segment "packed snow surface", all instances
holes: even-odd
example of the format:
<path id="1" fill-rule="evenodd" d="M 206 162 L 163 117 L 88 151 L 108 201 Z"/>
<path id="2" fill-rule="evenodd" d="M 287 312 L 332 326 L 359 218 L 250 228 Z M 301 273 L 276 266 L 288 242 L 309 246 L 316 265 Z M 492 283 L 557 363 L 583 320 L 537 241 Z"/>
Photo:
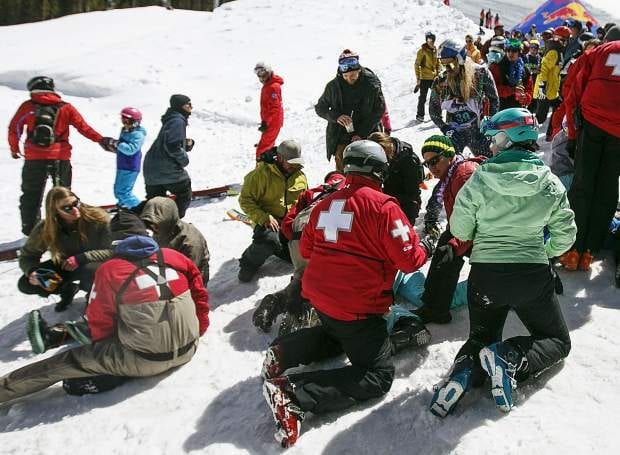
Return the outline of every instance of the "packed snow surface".
<path id="1" fill-rule="evenodd" d="M 194 106 L 187 135 L 197 140 L 188 169 L 195 189 L 237 182 L 254 166 L 254 145 L 258 140 L 260 86 L 252 70 L 256 61 L 267 60 L 284 79 L 285 124 L 279 139 L 293 138 L 301 142 L 309 181 L 315 185 L 332 166 L 325 158 L 324 122 L 312 109 L 328 80 L 335 76 L 337 56 L 344 47 L 359 51 L 362 64 L 374 70 L 381 79 L 396 136 L 412 143 L 417 150 L 428 135 L 439 132 L 430 122 L 414 126 L 413 60 L 426 30 L 435 30 L 439 39 L 463 37 L 479 28 L 460 11 L 433 0 L 329 0 L 238 0 L 209 13 L 148 8 L 81 14 L 39 23 L 0 28 L 3 56 L 0 72 L 0 121 L 4 129 L 20 103 L 27 98 L 25 83 L 33 75 L 51 75 L 64 98 L 74 104 L 93 127 L 104 135 L 116 136 L 120 128 L 118 111 L 128 105 L 140 108 L 148 134 L 145 151 L 155 137 L 171 93 L 189 94 Z M 279 453 L 270 412 L 261 395 L 260 367 L 263 352 L 273 335 L 259 333 L 251 324 L 251 313 L 260 298 L 286 285 L 291 267 L 274 258 L 263 267 L 256 282 L 239 284 L 237 260 L 250 241 L 251 230 L 241 223 L 225 220 L 225 210 L 237 206 L 235 198 L 195 203 L 185 217 L 205 233 L 212 255 L 210 289 L 211 325 L 191 363 L 166 375 L 133 381 L 109 393 L 79 398 L 67 396 L 58 385 L 0 409 L 0 452 L 4 454 L 72 454 Z M 517 390 L 516 407 L 508 416 L 498 412 L 487 389 L 472 391 L 451 417 L 440 420 L 427 411 L 432 387 L 449 368 L 468 331 L 467 310 L 455 313 L 455 321 L 447 326 L 429 325 L 434 340 L 427 349 L 400 353 L 396 358 L 396 380 L 385 398 L 369 402 L 344 412 L 304 420 L 301 439 L 289 453 L 487 453 L 492 454 L 617 453 L 616 440 L 620 357 L 616 342 L 620 327 L 620 293 L 612 287 L 611 256 L 596 259 L 590 273 L 563 274 L 565 294 L 559 298 L 572 336 L 573 350 L 564 364 Z M 51 322 L 77 317 L 85 305 L 82 293 L 67 313 L 53 313 L 53 301 L 19 294 L 15 285 L 21 273 L 15 261 L 0 263 L 0 375 L 40 358 L 31 353 L 25 333 L 26 313 L 38 307 Z M 114 157 L 73 131 L 74 192 L 90 204 L 113 203 Z M 1 218 L 0 242 L 20 238 L 18 205 L 21 162 L 10 158 L 6 141 L 0 143 Z M 513 4 L 509 18 L 514 24 L 532 8 Z M 513 317 L 504 332 L 508 336 L 525 330 Z M 143 180 L 137 181 L 138 195 L 143 195 Z M 474 11 L 481 3 L 465 2 Z"/>

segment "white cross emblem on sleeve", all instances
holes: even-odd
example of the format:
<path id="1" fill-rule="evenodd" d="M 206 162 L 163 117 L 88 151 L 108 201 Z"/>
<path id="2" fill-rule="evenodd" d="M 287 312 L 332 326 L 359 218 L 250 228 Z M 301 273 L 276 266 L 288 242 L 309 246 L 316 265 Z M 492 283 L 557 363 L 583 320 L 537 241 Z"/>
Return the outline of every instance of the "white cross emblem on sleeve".
<path id="1" fill-rule="evenodd" d="M 612 54 L 609 54 L 607 59 L 606 66 L 609 66 L 614 68 L 612 72 L 613 77 L 614 76 L 620 76 L 620 54 L 616 53 Z"/>
<path id="2" fill-rule="evenodd" d="M 395 220 L 395 228 L 391 230 L 391 234 L 393 238 L 400 237 L 404 243 L 410 239 L 409 234 L 410 230 L 409 226 L 405 225 L 401 219 Z"/>
<path id="3" fill-rule="evenodd" d="M 344 205 L 347 200 L 332 200 L 328 211 L 321 211 L 318 218 L 317 229 L 324 229 L 324 237 L 326 241 L 336 243 L 338 240 L 338 234 L 339 230 L 350 232 L 352 227 L 353 217 L 353 212 L 344 212 Z"/>

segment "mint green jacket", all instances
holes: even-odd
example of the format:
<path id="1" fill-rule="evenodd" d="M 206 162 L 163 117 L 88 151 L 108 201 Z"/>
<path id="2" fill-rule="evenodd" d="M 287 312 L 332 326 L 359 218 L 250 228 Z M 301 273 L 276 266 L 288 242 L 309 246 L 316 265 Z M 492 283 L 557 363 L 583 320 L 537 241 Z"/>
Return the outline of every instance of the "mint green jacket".
<path id="1" fill-rule="evenodd" d="M 509 149 L 482 163 L 459 192 L 449 222 L 451 233 L 462 241 L 474 240 L 470 263 L 548 263 L 549 258 L 559 256 L 570 248 L 575 240 L 577 230 L 574 220 L 574 214 L 569 205 L 564 187 L 560 181 L 536 155 L 526 150 Z M 550 233 L 550 240 L 544 244 L 543 230 L 546 225 Z"/>

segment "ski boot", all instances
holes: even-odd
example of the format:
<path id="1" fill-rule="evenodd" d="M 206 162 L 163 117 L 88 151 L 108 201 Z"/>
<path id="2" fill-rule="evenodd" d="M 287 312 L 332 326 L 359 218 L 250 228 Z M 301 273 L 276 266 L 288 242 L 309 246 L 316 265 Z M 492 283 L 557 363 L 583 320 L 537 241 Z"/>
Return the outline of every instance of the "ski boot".
<path id="1" fill-rule="evenodd" d="M 430 406 L 430 411 L 435 415 L 442 418 L 453 412 L 457 404 L 469 389 L 472 383 L 473 367 L 474 362 L 472 358 L 464 355 L 456 359 L 446 379 L 433 387 L 433 395 Z"/>
<path id="2" fill-rule="evenodd" d="M 280 292 L 266 295 L 261 301 L 259 305 L 254 312 L 252 316 L 252 321 L 255 326 L 264 332 L 269 332 L 273 323 L 279 314 L 281 314 L 284 310 L 284 299 Z"/>
<path id="3" fill-rule="evenodd" d="M 444 313 L 439 313 L 435 311 L 427 305 L 423 304 L 422 306 L 412 311 L 415 315 L 419 317 L 424 324 L 428 323 L 447 324 L 452 321 L 452 317 L 449 311 L 447 311 Z"/>
<path id="4" fill-rule="evenodd" d="M 509 412 L 513 406 L 513 400 L 512 391 L 517 388 L 516 374 L 527 371 L 527 358 L 521 353 L 505 342 L 496 342 L 482 349 L 479 354 L 482 367 L 491 378 L 491 392 L 499 409 L 504 412 Z"/>
<path id="5" fill-rule="evenodd" d="M 263 384 L 263 395 L 271 409 L 276 424 L 277 432 L 273 435 L 283 448 L 287 448 L 293 446 L 298 439 L 304 414 L 299 407 L 293 400 L 294 395 L 293 391 L 293 387 L 287 377 L 279 377 L 266 380 Z"/>
<path id="6" fill-rule="evenodd" d="M 424 346 L 430 343 L 431 339 L 431 333 L 417 317 L 410 316 L 408 317 L 400 317 L 396 322 L 389 336 L 391 345 L 392 355 L 393 355 L 409 347 L 414 348 Z"/>
<path id="7" fill-rule="evenodd" d="M 304 308 L 300 314 L 288 312 L 285 313 L 281 321 L 278 333 L 278 337 L 280 337 L 300 330 L 304 328 L 309 328 L 321 324 L 315 309 L 305 302 L 303 302 Z"/>
<path id="8" fill-rule="evenodd" d="M 68 395 L 81 396 L 88 394 L 97 394 L 111 390 L 126 382 L 129 378 L 125 377 L 108 375 L 101 375 L 92 377 L 64 379 L 62 385 L 63 389 Z"/>
<path id="9" fill-rule="evenodd" d="M 591 267 L 591 264 L 593 260 L 593 257 L 589 250 L 586 250 L 585 252 L 581 254 L 578 265 L 578 270 L 583 271 L 589 271 Z"/>
<path id="10" fill-rule="evenodd" d="M 58 347 L 64 344 L 70 337 L 64 324 L 59 324 L 49 327 L 45 320 L 41 316 L 39 310 L 33 310 L 28 314 L 27 329 L 27 333 L 32 349 L 35 354 L 40 354 L 45 352 L 49 349 Z"/>
<path id="11" fill-rule="evenodd" d="M 280 376 L 284 371 L 284 369 L 281 365 L 281 349 L 279 345 L 273 345 L 268 348 L 266 352 L 261 371 L 261 375 L 264 379 L 268 379 Z"/>
<path id="12" fill-rule="evenodd" d="M 79 287 L 77 284 L 70 281 L 61 283 L 59 294 L 61 298 L 59 302 L 58 301 L 53 309 L 57 312 L 61 312 L 67 309 L 67 308 L 73 301 L 75 295 L 79 291 Z"/>

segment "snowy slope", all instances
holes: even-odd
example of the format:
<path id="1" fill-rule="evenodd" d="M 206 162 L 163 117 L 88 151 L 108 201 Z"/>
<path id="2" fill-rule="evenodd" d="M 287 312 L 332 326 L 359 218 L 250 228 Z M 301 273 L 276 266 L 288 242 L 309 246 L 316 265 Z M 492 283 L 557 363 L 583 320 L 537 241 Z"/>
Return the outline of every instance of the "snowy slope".
<path id="1" fill-rule="evenodd" d="M 440 40 L 478 30 L 459 10 L 444 7 L 434 0 L 331 0 L 327 3 L 308 0 L 238 0 L 210 13 L 150 8 L 83 14 L 41 23 L 0 28 L 4 64 L 0 70 L 0 120 L 3 130 L 25 94 L 25 80 L 39 72 L 53 76 L 65 98 L 76 105 L 90 124 L 105 135 L 118 134 L 118 110 L 131 104 L 143 110 L 148 146 L 154 138 L 171 92 L 188 93 L 195 107 L 188 134 L 197 141 L 189 169 L 195 188 L 238 182 L 253 166 L 260 87 L 251 69 L 256 61 L 266 59 L 284 79 L 285 125 L 280 138 L 295 137 L 302 145 L 310 182 L 317 182 L 331 167 L 324 158 L 324 123 L 312 109 L 326 82 L 335 74 L 337 56 L 344 47 L 354 48 L 382 80 L 396 135 L 419 147 L 425 137 L 438 131 L 429 124 L 408 128 L 417 99 L 412 92 L 412 61 L 427 29 L 437 30 Z M 279 453 L 272 436 L 273 422 L 260 393 L 259 367 L 270 336 L 258 333 L 251 325 L 251 312 L 260 298 L 286 284 L 290 267 L 277 260 L 268 261 L 256 283 L 238 284 L 237 259 L 250 241 L 251 231 L 244 224 L 223 220 L 225 209 L 238 206 L 232 198 L 194 205 L 186 216 L 205 233 L 212 253 L 210 291 L 212 323 L 192 363 L 169 374 L 131 382 L 111 393 L 82 398 L 69 397 L 57 386 L 0 409 L 0 452 L 22 454 L 87 452 L 91 454 L 160 453 Z M 449 327 L 431 325 L 434 339 L 428 350 L 404 353 L 396 357 L 397 377 L 388 396 L 344 413 L 306 419 L 302 437 L 291 453 L 392 453 L 399 451 L 426 453 L 613 453 L 619 398 L 616 389 L 620 358 L 612 337 L 620 331 L 619 292 L 611 287 L 610 258 L 595 262 L 591 273 L 565 276 L 565 296 L 560 299 L 573 337 L 573 351 L 561 369 L 519 390 L 517 408 L 507 417 L 498 413 L 487 391 L 474 391 L 452 418 L 440 421 L 427 411 L 431 388 L 448 369 L 469 328 L 465 311 Z M 84 303 L 81 295 L 67 314 L 54 314 L 52 301 L 20 295 L 15 288 L 19 273 L 15 262 L 0 264 L 0 375 L 33 361 L 25 335 L 25 314 L 38 307 L 53 321 L 78 315 Z M 73 132 L 74 191 L 89 203 L 112 203 L 113 157 Z M 21 163 L 10 159 L 6 142 L 1 142 L 0 215 L 5 220 L 0 231 L 0 242 L 19 238 L 18 201 Z M 511 320 L 505 333 L 514 334 L 523 329 Z"/>

